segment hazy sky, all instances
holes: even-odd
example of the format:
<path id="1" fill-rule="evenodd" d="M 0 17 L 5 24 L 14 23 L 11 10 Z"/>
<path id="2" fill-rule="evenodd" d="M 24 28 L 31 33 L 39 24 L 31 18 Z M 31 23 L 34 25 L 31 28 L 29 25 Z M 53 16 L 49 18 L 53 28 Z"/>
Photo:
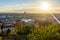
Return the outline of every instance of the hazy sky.
<path id="1" fill-rule="evenodd" d="M 50 8 L 54 8 L 54 12 L 60 12 L 59 9 L 60 11 L 60 0 L 0 0 L 0 12 L 21 12 L 25 11 L 30 12 L 41 12 L 39 8 L 40 7 L 40 3 L 43 1 L 45 1 L 49 3 L 52 7 Z"/>

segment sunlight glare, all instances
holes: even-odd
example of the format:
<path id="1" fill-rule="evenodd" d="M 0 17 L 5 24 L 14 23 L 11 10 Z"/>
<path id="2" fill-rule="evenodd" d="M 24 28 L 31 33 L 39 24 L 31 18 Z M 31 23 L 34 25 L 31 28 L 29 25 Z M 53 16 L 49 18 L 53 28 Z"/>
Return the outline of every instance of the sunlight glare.
<path id="1" fill-rule="evenodd" d="M 40 6 L 41 9 L 44 10 L 49 10 L 49 8 L 50 8 L 48 3 L 46 2 L 42 2 Z"/>

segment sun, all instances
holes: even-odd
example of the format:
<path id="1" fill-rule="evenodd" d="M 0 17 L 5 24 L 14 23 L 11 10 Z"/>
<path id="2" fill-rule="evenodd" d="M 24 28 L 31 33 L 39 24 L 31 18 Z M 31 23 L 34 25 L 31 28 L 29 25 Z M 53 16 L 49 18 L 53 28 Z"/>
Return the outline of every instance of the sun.
<path id="1" fill-rule="evenodd" d="M 45 10 L 49 10 L 50 7 L 48 3 L 46 2 L 42 2 L 40 5 L 40 9 Z"/>

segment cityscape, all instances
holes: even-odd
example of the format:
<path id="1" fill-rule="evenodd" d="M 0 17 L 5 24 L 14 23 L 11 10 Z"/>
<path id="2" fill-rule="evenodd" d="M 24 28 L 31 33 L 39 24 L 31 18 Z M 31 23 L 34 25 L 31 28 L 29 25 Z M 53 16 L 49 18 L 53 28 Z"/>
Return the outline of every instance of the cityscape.
<path id="1" fill-rule="evenodd" d="M 0 0 L 0 40 L 60 40 L 60 0 Z"/>
<path id="2" fill-rule="evenodd" d="M 53 23 L 57 21 L 52 16 L 51 14 L 33 14 L 33 13 L 32 14 L 29 13 L 29 14 L 27 13 L 25 14 L 25 13 L 4 13 L 4 14 L 0 13 L 0 21 L 3 23 L 7 26 L 8 25 L 16 24 L 16 21 L 21 20 L 21 21 L 25 21 L 25 22 L 30 20 L 30 21 L 33 21 L 33 20 L 36 21 L 36 20 L 45 20 L 48 19 L 53 22 Z M 55 14 L 56 17 L 60 20 L 60 18 L 59 18 L 60 16 L 59 16 L 60 14 Z M 49 15 L 47 16 L 47 15 Z M 25 21 L 25 20 L 27 20 Z"/>
<path id="3" fill-rule="evenodd" d="M 33 26 L 36 25 L 37 23 L 39 23 L 39 25 L 50 25 L 50 24 L 58 24 L 58 23 L 51 14 L 48 14 L 49 13 L 41 14 L 41 13 L 40 14 L 26 13 L 25 11 L 24 13 L 0 13 L 0 25 L 4 25 L 2 27 L 0 27 L 0 33 L 4 32 L 3 33 L 6 33 L 8 30 L 10 30 L 10 33 L 13 33 L 13 35 L 16 30 L 15 30 L 15 28 L 18 29 L 19 27 L 18 26 L 20 25 L 20 28 L 22 23 L 22 26 L 26 26 L 26 24 L 30 25 L 30 26 Z M 58 18 L 58 20 L 60 20 L 59 16 L 60 17 L 60 14 L 54 14 Z M 20 38 L 20 35 L 19 38 L 18 38 L 19 40 L 23 40 L 23 39 L 22 39 L 24 36 L 21 36 L 22 38 Z M 4 37 L 4 39 L 6 39 L 6 40 L 10 40 Z M 19 22 L 23 22 L 20 24 Z M 11 40 L 15 38 L 11 38 Z M 3 35 L 6 36 L 7 34 Z M 24 40 L 25 40 L 26 38 L 24 38 Z M 26 37 L 26 34 L 25 37 Z M 19 24 L 19 25 L 18 24 Z M 2 31 L 3 30 L 3 31 Z M 8 33 L 9 33 L 9 32 Z M 20 38 L 20 39 L 19 38 Z"/>

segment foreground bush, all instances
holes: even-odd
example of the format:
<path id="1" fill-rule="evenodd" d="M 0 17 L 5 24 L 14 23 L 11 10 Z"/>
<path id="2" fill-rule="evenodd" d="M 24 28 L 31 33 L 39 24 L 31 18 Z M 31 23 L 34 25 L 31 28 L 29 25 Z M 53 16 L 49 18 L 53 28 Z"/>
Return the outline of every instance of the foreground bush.
<path id="1" fill-rule="evenodd" d="M 51 24 L 53 25 L 43 26 L 38 27 L 36 26 L 34 30 L 30 31 L 33 32 L 29 34 L 28 37 L 29 40 L 60 40 L 60 25 L 58 24 Z"/>

